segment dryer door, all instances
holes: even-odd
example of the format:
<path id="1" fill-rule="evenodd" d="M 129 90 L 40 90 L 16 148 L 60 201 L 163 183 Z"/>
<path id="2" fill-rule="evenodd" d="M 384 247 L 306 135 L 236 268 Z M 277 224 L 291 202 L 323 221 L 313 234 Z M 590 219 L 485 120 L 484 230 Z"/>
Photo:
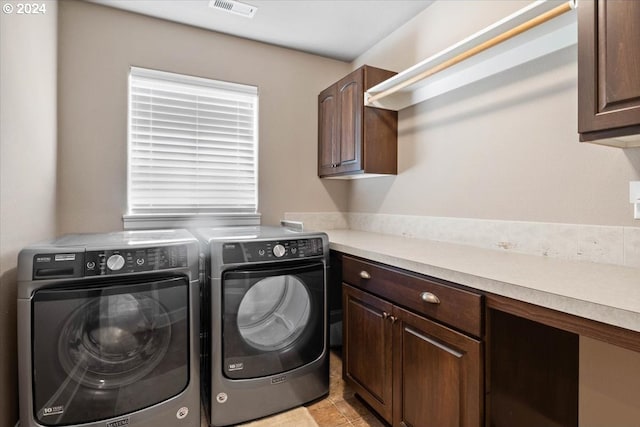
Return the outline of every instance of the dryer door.
<path id="1" fill-rule="evenodd" d="M 50 426 L 87 423 L 130 413 L 163 401 L 176 395 L 187 387 L 189 379 L 189 328 L 188 279 L 184 277 L 173 277 L 146 281 L 139 279 L 135 281 L 118 280 L 85 282 L 80 287 L 76 284 L 61 288 L 43 289 L 35 292 L 32 302 L 32 346 L 34 417 L 40 424 Z"/>
<path id="2" fill-rule="evenodd" d="M 320 357 L 325 350 L 326 338 L 326 320 L 324 263 L 314 263 L 283 269 L 230 271 L 223 273 L 223 321 L 222 346 L 224 357 L 224 374 L 229 378 L 236 379 L 253 378 L 282 373 L 312 362 Z"/>

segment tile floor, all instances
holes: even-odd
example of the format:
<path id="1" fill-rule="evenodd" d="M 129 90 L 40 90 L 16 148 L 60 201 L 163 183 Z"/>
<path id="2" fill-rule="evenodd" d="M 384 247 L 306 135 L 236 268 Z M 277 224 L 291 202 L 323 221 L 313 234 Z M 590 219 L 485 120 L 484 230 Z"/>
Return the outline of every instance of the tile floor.
<path id="1" fill-rule="evenodd" d="M 378 419 L 376 415 L 355 395 L 353 391 L 342 379 L 342 362 L 340 349 L 332 349 L 330 356 L 330 393 L 328 397 L 324 399 L 308 405 L 307 408 L 314 419 L 320 427 L 383 427 L 387 425 L 384 422 Z"/>

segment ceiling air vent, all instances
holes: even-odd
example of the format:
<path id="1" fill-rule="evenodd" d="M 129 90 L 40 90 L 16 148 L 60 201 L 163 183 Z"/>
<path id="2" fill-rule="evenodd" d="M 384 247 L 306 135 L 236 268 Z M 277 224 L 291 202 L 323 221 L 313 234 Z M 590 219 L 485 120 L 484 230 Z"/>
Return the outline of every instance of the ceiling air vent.
<path id="1" fill-rule="evenodd" d="M 257 7 L 234 0 L 210 0 L 209 7 L 221 10 L 243 16 L 248 18 L 252 18 L 257 10 Z"/>

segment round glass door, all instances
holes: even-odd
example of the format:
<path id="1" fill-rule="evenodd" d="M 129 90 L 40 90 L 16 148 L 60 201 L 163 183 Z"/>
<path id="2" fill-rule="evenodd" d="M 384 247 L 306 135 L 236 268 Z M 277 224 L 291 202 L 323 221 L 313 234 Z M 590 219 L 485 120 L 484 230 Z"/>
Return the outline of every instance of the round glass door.
<path id="1" fill-rule="evenodd" d="M 129 413 L 166 401 L 184 391 L 190 382 L 189 362 L 193 351 L 190 345 L 189 279 L 185 276 L 157 276 L 150 277 L 112 278 L 70 282 L 57 288 L 48 288 L 35 291 L 32 304 L 32 362 L 34 374 L 32 384 L 34 418 L 43 426 L 88 425 Z"/>
<path id="2" fill-rule="evenodd" d="M 96 298 L 75 310 L 64 325 L 58 341 L 59 359 L 67 374 L 77 382 L 89 387 L 100 389 L 122 388 L 137 381 L 144 377 L 158 365 L 167 351 L 170 342 L 171 332 L 169 316 L 159 302 L 145 295 L 119 294 Z"/>
<path id="3" fill-rule="evenodd" d="M 243 340 L 253 348 L 263 351 L 276 351 L 286 347 L 295 341 L 304 331 L 310 319 L 311 299 L 309 292 L 304 284 L 297 277 L 290 275 L 283 275 L 265 278 L 255 283 L 246 293 L 242 299 L 238 308 L 237 319 L 237 326 Z"/>

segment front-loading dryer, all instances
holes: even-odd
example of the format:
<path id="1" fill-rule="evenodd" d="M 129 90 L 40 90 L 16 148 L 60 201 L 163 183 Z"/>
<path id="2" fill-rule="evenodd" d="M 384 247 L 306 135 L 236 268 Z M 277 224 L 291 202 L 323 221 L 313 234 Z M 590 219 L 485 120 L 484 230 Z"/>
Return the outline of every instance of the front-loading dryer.
<path id="1" fill-rule="evenodd" d="M 19 381 L 21 427 L 54 426 L 113 427 L 196 427 L 200 425 L 199 343 L 199 248 L 197 240 L 186 230 L 159 230 L 69 235 L 21 250 L 18 263 L 18 321 Z"/>
<path id="2" fill-rule="evenodd" d="M 329 391 L 329 362 L 328 357 L 326 277 L 329 253 L 327 236 L 323 233 L 299 232 L 286 227 L 252 227 L 199 229 L 195 233 L 200 237 L 207 260 L 207 277 L 203 285 L 202 397 L 208 420 L 212 426 L 227 426 L 266 416 L 298 406 L 326 395 Z"/>

